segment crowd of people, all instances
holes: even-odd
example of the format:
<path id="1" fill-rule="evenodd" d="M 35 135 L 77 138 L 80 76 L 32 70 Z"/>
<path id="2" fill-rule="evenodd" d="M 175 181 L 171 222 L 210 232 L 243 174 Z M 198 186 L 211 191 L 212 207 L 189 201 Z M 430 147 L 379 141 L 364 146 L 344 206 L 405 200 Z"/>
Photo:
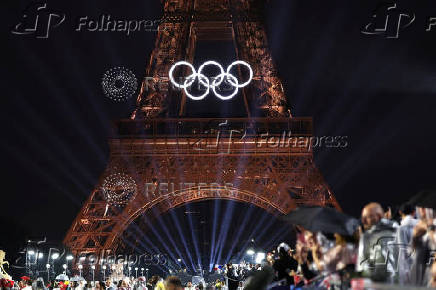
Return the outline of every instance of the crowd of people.
<path id="1" fill-rule="evenodd" d="M 225 279 L 218 279 L 212 283 L 207 284 L 203 282 L 195 285 L 190 281 L 183 283 L 179 277 L 175 276 L 168 276 L 165 280 L 156 275 L 147 280 L 143 277 L 134 278 L 132 277 L 126 277 L 120 280 L 109 278 L 105 281 L 96 281 L 76 280 L 72 281 L 66 280 L 55 280 L 44 283 L 42 276 L 34 280 L 27 276 L 22 276 L 20 281 L 18 282 L 11 280 L 2 279 L 1 285 L 1 289 L 16 290 L 29 290 L 33 289 L 42 290 L 47 290 L 51 289 L 60 290 L 80 290 L 84 289 L 101 290 L 113 290 L 117 289 L 126 290 L 130 289 L 145 290 L 175 290 L 184 289 L 188 290 L 205 289 L 227 289 Z"/>
<path id="2" fill-rule="evenodd" d="M 310 285 L 322 289 L 363 288 L 371 283 L 378 283 L 391 284 L 406 289 L 411 286 L 436 288 L 436 264 L 435 260 L 436 248 L 436 222 L 432 208 L 417 207 L 413 204 L 407 203 L 403 205 L 394 214 L 391 209 L 385 211 L 380 204 L 374 202 L 368 204 L 363 208 L 361 216 L 361 225 L 353 235 L 344 236 L 336 233 L 328 235 L 320 232 L 313 232 L 303 229 L 298 233 L 295 247 L 292 248 L 285 244 L 279 246 L 277 255 L 268 252 L 267 262 L 263 267 L 271 267 L 274 280 L 283 284 L 299 286 Z M 265 288 L 251 288 L 255 289 L 267 289 Z"/>
<path id="3" fill-rule="evenodd" d="M 193 281 L 183 281 L 174 274 L 165 279 L 153 275 L 148 281 L 145 277 L 120 279 L 116 281 L 109 279 L 103 282 L 71 281 L 53 281 L 47 284 L 40 278 L 34 281 L 24 276 L 18 284 L 3 278 L 2 289 L 105 289 L 109 290 L 118 289 L 176 290 L 213 289 L 226 289 L 231 290 L 248 289 L 290 289 L 290 287 L 316 287 L 316 289 L 346 289 L 350 288 L 363 289 L 371 283 L 379 283 L 392 284 L 405 287 L 410 286 L 436 287 L 436 263 L 433 255 L 436 251 L 436 222 L 432 208 L 426 208 L 407 203 L 394 212 L 390 209 L 385 211 L 380 204 L 374 202 L 366 205 L 362 210 L 360 227 L 351 235 L 343 235 L 336 233 L 313 232 L 297 226 L 297 235 L 295 243 L 291 246 L 282 242 L 275 250 L 268 253 L 261 264 L 240 263 L 236 265 L 230 263 L 217 269 L 215 274 L 219 274 L 216 280 L 193 284 Z"/>

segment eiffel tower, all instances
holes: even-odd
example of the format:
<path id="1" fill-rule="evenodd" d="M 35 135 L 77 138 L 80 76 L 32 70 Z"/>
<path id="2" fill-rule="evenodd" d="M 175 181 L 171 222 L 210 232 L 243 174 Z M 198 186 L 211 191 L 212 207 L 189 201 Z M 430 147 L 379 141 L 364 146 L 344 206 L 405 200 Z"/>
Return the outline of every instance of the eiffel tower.
<path id="1" fill-rule="evenodd" d="M 146 69 L 146 77 L 143 82 L 137 100 L 137 106 L 130 118 L 116 122 L 116 134 L 109 140 L 110 148 L 109 162 L 98 183 L 72 224 L 63 242 L 75 253 L 98 253 L 105 251 L 113 253 L 122 250 L 127 227 L 139 217 L 152 210 L 164 213 L 170 209 L 192 202 L 211 199 L 226 199 L 252 204 L 274 214 L 285 214 L 302 205 L 316 205 L 340 208 L 331 191 L 314 163 L 310 139 L 312 135 L 312 119 L 291 116 L 281 81 L 274 66 L 262 21 L 262 13 L 265 3 L 261 0 L 163 0 L 163 21 L 159 27 L 156 42 Z M 193 63 L 196 46 L 198 40 L 232 41 L 237 58 L 250 64 L 253 71 L 252 83 L 243 89 L 238 97 L 243 98 L 246 117 L 240 118 L 189 118 L 185 116 L 187 96 L 183 91 L 171 87 L 168 76 L 171 66 L 181 59 Z M 246 73 L 238 70 L 239 77 L 246 77 Z M 174 106 L 174 100 L 181 101 Z"/>

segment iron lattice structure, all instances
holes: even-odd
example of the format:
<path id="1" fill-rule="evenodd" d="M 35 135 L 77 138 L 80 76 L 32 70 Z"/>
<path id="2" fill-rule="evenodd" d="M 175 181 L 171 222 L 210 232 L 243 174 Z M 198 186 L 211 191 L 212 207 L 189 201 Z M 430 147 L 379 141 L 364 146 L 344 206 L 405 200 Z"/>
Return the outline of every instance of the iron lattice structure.
<path id="1" fill-rule="evenodd" d="M 123 248 L 122 234 L 134 220 L 153 208 L 162 213 L 172 208 L 191 202 L 208 199 L 229 199 L 253 204 L 274 214 L 284 214 L 301 205 L 315 205 L 339 207 L 331 191 L 314 163 L 310 139 L 312 135 L 312 118 L 295 118 L 290 115 L 281 82 L 273 65 L 261 19 L 263 1 L 247 0 L 163 0 L 165 21 L 161 24 L 157 37 L 156 44 L 147 67 L 146 76 L 153 79 L 153 86 L 143 83 L 137 101 L 137 107 L 130 119 L 118 121 L 116 133 L 110 140 L 110 160 L 97 185 L 73 223 L 64 240 L 65 244 L 75 253 L 98 253 L 102 251 L 114 252 Z M 251 64 L 255 76 L 251 85 L 242 91 L 248 117 L 235 119 L 223 118 L 183 118 L 186 99 L 180 91 L 172 91 L 168 84 L 168 72 L 172 64 L 182 59 L 192 62 L 195 51 L 197 39 L 233 40 L 238 58 Z M 108 179 L 118 175 L 129 176 L 135 183 L 135 188 L 123 189 L 124 183 L 113 183 L 114 188 L 105 188 Z M 182 100 L 177 110 L 178 117 L 169 119 L 169 99 L 176 94 Z M 124 193 L 128 190 L 127 199 L 111 198 L 118 203 L 108 203 L 108 194 L 119 194 L 120 190 Z"/>
<path id="2" fill-rule="evenodd" d="M 143 81 L 137 101 L 137 108 L 132 115 L 132 119 L 167 115 L 174 108 L 169 108 L 169 102 L 172 96 L 168 75 L 171 65 L 180 60 L 185 60 L 193 62 L 196 46 L 198 40 L 232 41 L 238 58 L 249 62 L 254 72 L 254 80 L 249 88 L 243 89 L 243 96 L 248 118 L 253 114 L 273 117 L 284 116 L 290 116 L 290 112 L 287 108 L 286 99 L 281 81 L 278 76 L 268 46 L 267 38 L 262 23 L 263 0 L 179 0 L 175 1 L 165 0 L 164 5 L 164 23 L 160 26 L 154 49 L 147 67 L 146 74 L 150 79 Z M 187 96 L 183 95 L 178 114 L 183 115 Z M 180 92 L 175 92 L 176 96 L 180 97 Z"/>

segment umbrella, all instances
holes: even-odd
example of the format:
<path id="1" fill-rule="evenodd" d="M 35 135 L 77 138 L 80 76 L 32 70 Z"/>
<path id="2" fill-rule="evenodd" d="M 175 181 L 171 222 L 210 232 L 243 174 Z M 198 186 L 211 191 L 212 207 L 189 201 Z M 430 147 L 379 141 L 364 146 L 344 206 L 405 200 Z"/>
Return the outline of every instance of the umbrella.
<path id="1" fill-rule="evenodd" d="M 326 207 L 300 207 L 283 217 L 284 220 L 290 223 L 302 226 L 304 229 L 314 232 L 320 232 L 333 234 L 334 233 L 349 236 L 353 235 L 359 225 L 359 220 L 340 212 L 335 209 Z"/>
<path id="2" fill-rule="evenodd" d="M 75 276 L 69 281 L 74 282 L 85 281 L 85 279 L 83 277 L 79 276 Z"/>
<path id="3" fill-rule="evenodd" d="M 65 274 L 61 274 L 57 276 L 56 275 L 56 280 L 63 281 L 69 281 L 69 277 Z"/>
<path id="4" fill-rule="evenodd" d="M 418 193 L 409 200 L 408 203 L 414 206 L 416 206 L 426 208 L 436 208 L 436 191 L 434 190 L 424 190 Z"/>

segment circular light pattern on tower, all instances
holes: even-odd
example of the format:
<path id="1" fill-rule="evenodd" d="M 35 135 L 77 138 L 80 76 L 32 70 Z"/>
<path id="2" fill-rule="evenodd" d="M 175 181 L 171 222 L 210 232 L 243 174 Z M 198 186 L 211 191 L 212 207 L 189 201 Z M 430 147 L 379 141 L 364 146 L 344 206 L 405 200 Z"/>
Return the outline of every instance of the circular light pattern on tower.
<path id="1" fill-rule="evenodd" d="M 103 182 L 102 187 L 102 191 L 106 199 L 109 204 L 117 206 L 121 206 L 127 204 L 130 199 L 134 196 L 137 190 L 137 186 L 135 180 L 130 176 L 126 174 L 122 173 L 116 173 L 106 177 Z"/>
<path id="2" fill-rule="evenodd" d="M 135 75 L 129 70 L 123 67 L 116 67 L 106 71 L 102 79 L 102 86 L 104 94 L 109 98 L 115 101 L 120 102 L 126 101 L 128 99 L 136 92 L 137 86 L 137 80 Z"/>

